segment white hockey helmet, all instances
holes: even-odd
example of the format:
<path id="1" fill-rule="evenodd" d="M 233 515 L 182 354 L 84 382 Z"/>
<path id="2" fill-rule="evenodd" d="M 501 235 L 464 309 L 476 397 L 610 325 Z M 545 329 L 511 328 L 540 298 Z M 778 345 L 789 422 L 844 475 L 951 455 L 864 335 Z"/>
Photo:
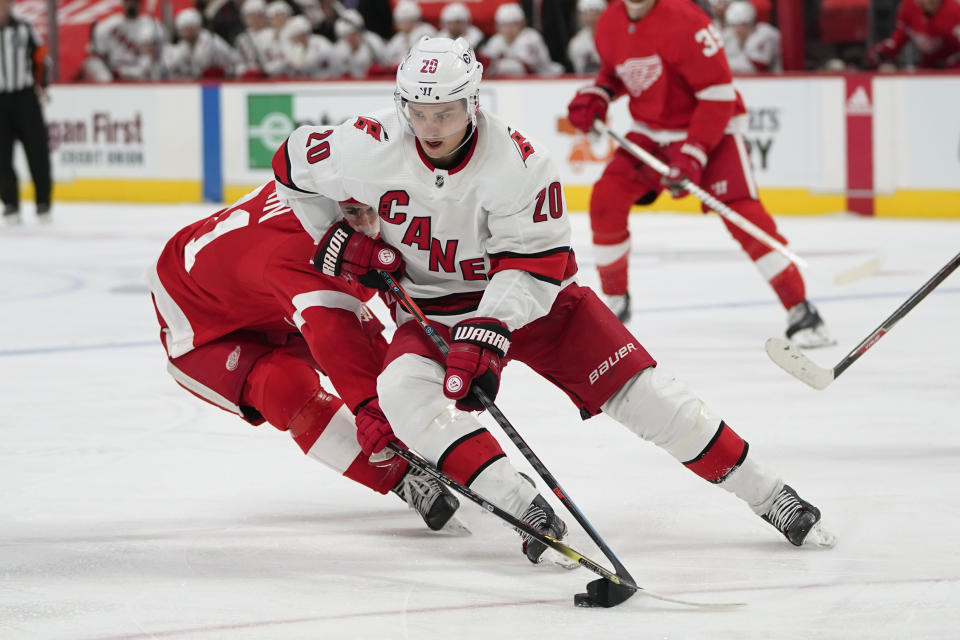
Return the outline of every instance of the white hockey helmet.
<path id="1" fill-rule="evenodd" d="M 452 40 L 448 38 L 423 36 L 411 49 L 398 67 L 395 99 L 398 111 L 403 119 L 412 127 L 408 105 L 440 104 L 462 100 L 470 122 L 475 126 L 479 101 L 479 86 L 484 67 L 476 58 L 468 42 L 463 37 Z M 462 126 L 462 122 L 457 120 L 457 127 Z"/>
<path id="2" fill-rule="evenodd" d="M 499 6 L 495 12 L 494 18 L 495 24 L 499 25 L 503 24 L 520 23 L 525 22 L 525 16 L 522 7 L 517 3 L 507 3 Z"/>
<path id="3" fill-rule="evenodd" d="M 726 10 L 724 16 L 726 23 L 730 25 L 753 24 L 756 20 L 756 10 L 751 2 L 744 0 L 736 0 L 729 5 Z"/>
<path id="4" fill-rule="evenodd" d="M 414 0 L 399 0 L 393 10 L 393 18 L 394 22 L 402 22 L 404 21 L 415 22 L 420 20 L 422 15 L 419 5 Z"/>
<path id="5" fill-rule="evenodd" d="M 451 22 L 461 22 L 470 23 L 472 19 L 471 13 L 468 7 L 464 4 L 460 2 L 454 2 L 444 6 L 440 13 L 440 18 L 441 26 Z"/>
<path id="6" fill-rule="evenodd" d="M 177 12 L 175 19 L 175 26 L 178 31 L 186 28 L 198 28 L 202 27 L 202 18 L 199 12 L 193 8 L 187 8 Z"/>

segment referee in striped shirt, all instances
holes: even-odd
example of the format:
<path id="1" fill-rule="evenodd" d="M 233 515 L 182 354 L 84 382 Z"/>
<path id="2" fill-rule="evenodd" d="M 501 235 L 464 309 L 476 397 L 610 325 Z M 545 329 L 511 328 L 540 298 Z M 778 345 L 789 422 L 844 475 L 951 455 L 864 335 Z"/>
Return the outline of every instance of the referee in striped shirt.
<path id="1" fill-rule="evenodd" d="M 23 145 L 35 188 L 36 210 L 40 220 L 49 219 L 51 198 L 51 178 L 48 136 L 38 94 L 43 92 L 47 84 L 46 63 L 47 50 L 32 25 L 12 15 L 12 0 L 0 0 L 0 197 L 4 204 L 4 219 L 11 224 L 19 223 L 19 194 L 18 179 L 13 166 L 13 147 L 18 139 Z"/>

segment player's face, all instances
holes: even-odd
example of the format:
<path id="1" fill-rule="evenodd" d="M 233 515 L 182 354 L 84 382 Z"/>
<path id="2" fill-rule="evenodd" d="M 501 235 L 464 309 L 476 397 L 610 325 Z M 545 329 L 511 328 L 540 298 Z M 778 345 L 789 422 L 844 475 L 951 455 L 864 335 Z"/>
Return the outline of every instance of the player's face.
<path id="1" fill-rule="evenodd" d="M 379 232 L 379 217 L 374 209 L 367 205 L 361 203 L 347 202 L 340 202 L 339 207 L 350 227 L 370 237 L 376 237 Z"/>
<path id="2" fill-rule="evenodd" d="M 930 14 L 935 13 L 941 4 L 942 0 L 917 0 L 918 5 L 927 13 Z"/>
<path id="3" fill-rule="evenodd" d="M 281 31 L 286 23 L 288 19 L 287 15 L 283 13 L 276 13 L 267 17 L 270 27 L 277 31 Z"/>
<path id="4" fill-rule="evenodd" d="M 183 27 L 178 30 L 179 37 L 184 41 L 192 44 L 196 42 L 200 33 L 200 27 L 190 26 L 188 27 Z"/>
<path id="5" fill-rule="evenodd" d="M 265 14 L 261 12 L 251 12 L 244 15 L 244 21 L 248 29 L 254 31 L 258 31 L 266 27 L 267 23 Z"/>
<path id="6" fill-rule="evenodd" d="M 430 104 L 419 104 L 407 103 L 406 108 L 407 116 L 416 136 L 420 140 L 423 150 L 430 158 L 439 159 L 448 155 L 458 148 L 466 132 L 470 119 L 463 100 L 453 102 Z"/>
<path id="7" fill-rule="evenodd" d="M 455 39 L 465 33 L 467 25 L 467 21 L 457 20 L 452 20 L 444 23 L 444 27 L 449 33 L 451 38 Z"/>
<path id="8" fill-rule="evenodd" d="M 522 30 L 525 25 L 521 22 L 506 22 L 496 24 L 497 32 L 505 38 L 509 42 L 515 40 Z"/>
<path id="9" fill-rule="evenodd" d="M 652 9 L 656 2 L 656 0 L 624 0 L 625 7 L 629 18 L 632 20 L 638 20 L 644 17 Z"/>

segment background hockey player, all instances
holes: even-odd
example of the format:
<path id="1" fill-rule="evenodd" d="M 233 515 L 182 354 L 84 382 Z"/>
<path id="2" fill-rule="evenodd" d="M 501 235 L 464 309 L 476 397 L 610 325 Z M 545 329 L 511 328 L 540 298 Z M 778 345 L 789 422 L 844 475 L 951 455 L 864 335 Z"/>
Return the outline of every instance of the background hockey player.
<path id="1" fill-rule="evenodd" d="M 89 46 L 90 56 L 84 61 L 83 70 L 84 79 L 96 82 L 110 82 L 114 80 L 139 81 L 158 79 L 164 77 L 162 49 L 168 38 L 166 30 L 154 16 L 141 13 L 142 0 L 122 0 L 123 12 L 105 17 L 93 26 Z"/>
<path id="2" fill-rule="evenodd" d="M 148 279 L 161 326 L 161 340 L 168 355 L 168 372 L 190 393 L 255 425 L 267 422 L 290 435 L 303 452 L 341 474 L 382 494 L 393 490 L 419 512 L 431 529 L 441 529 L 457 509 L 458 501 L 435 481 L 409 467 L 397 456 L 375 465 L 367 460 L 373 448 L 383 448 L 383 434 L 391 433 L 377 401 L 376 380 L 388 345 L 381 335 L 383 327 L 363 303 L 373 293 L 357 283 L 322 275 L 310 266 L 316 245 L 290 208 L 279 203 L 272 181 L 251 192 L 235 204 L 182 229 L 166 245 Z M 371 211 L 346 202 L 347 218 L 363 233 L 376 234 L 376 218 Z M 330 379 L 341 397 L 322 388 L 316 371 L 320 368 Z M 340 208 L 332 200 L 322 203 L 331 216 L 340 217 Z"/>
<path id="3" fill-rule="evenodd" d="M 595 119 L 605 119 L 609 101 L 627 94 L 634 123 L 627 137 L 671 166 L 669 179 L 665 179 L 623 149 L 618 150 L 593 188 L 590 205 L 590 219 L 601 285 L 609 306 L 625 322 L 631 315 L 628 281 L 630 242 L 628 216 L 632 204 L 651 204 L 665 187 L 677 198 L 687 195 L 679 186 L 684 177 L 700 185 L 743 216 L 786 245 L 773 220 L 760 201 L 742 134 L 746 124 L 745 107 L 733 85 L 719 30 L 696 4 L 688 0 L 615 0 L 598 20 L 595 35 L 602 66 L 593 85 L 580 89 L 568 107 L 569 122 L 582 131 L 590 131 Z M 775 292 L 788 314 L 786 335 L 800 346 L 812 347 L 833 344 L 815 307 L 807 300 L 804 281 L 796 266 L 778 253 L 724 220 L 725 225 Z"/>
<path id="4" fill-rule="evenodd" d="M 887 62 L 893 62 L 908 42 L 912 42 L 920 54 L 918 68 L 933 69 L 941 68 L 952 69 L 960 69 L 960 0 L 902 0 L 898 10 L 895 29 L 891 36 L 877 44 L 868 51 L 868 61 L 874 66 Z"/>
<path id="5" fill-rule="evenodd" d="M 570 40 L 567 49 L 567 55 L 575 74 L 595 74 L 600 69 L 600 60 L 596 48 L 594 38 L 594 29 L 597 21 L 607 5 L 606 0 L 577 0 L 577 14 L 580 28 Z"/>
<path id="6" fill-rule="evenodd" d="M 766 22 L 757 22 L 757 12 L 750 0 L 736 0 L 727 7 L 725 14 L 726 28 L 722 31 L 724 48 L 731 71 L 737 73 L 777 72 L 782 71 L 781 35 L 778 29 Z"/>
<path id="7" fill-rule="evenodd" d="M 511 77 L 531 75 L 544 76 L 554 76 L 563 73 L 563 66 L 551 59 L 549 49 L 540 32 L 526 25 L 526 18 L 520 5 L 515 2 L 499 5 L 495 13 L 496 33 L 479 49 L 479 53 L 490 61 L 490 76 Z"/>
<path id="8" fill-rule="evenodd" d="M 176 30 L 179 38 L 176 43 L 169 43 L 164 46 L 164 59 L 169 79 L 185 80 L 218 77 L 238 77 L 244 74 L 246 67 L 240 54 L 217 34 L 203 27 L 201 14 L 194 8 L 186 8 L 177 13 L 175 21 Z"/>
<path id="9" fill-rule="evenodd" d="M 797 546 L 803 543 L 820 518 L 820 512 L 756 463 L 743 439 L 680 383 L 663 370 L 591 290 L 578 285 L 564 195 L 554 163 L 537 143 L 478 104 L 482 69 L 466 41 L 437 38 L 419 41 L 397 71 L 396 107 L 353 118 L 336 127 L 300 127 L 276 152 L 273 165 L 282 197 L 304 212 L 308 229 L 319 241 L 316 263 L 326 274 L 368 274 L 371 269 L 406 270 L 401 282 L 451 347 L 445 359 L 417 323 L 402 311 L 377 386 L 380 403 L 397 436 L 452 477 L 508 511 L 560 538 L 567 526 L 510 463 L 497 442 L 470 412 L 482 407 L 471 391 L 475 385 L 492 397 L 497 393 L 502 366 L 507 359 L 520 360 L 562 389 L 586 418 L 604 411 L 634 433 L 661 446 L 696 474 L 738 495 Z M 312 203 L 321 194 L 338 199 L 349 197 L 376 205 L 381 219 L 381 238 L 376 241 L 353 231 Z M 531 562 L 543 559 L 544 545 L 526 540 L 524 550 Z M 809 539 L 829 542 L 819 531 Z"/>

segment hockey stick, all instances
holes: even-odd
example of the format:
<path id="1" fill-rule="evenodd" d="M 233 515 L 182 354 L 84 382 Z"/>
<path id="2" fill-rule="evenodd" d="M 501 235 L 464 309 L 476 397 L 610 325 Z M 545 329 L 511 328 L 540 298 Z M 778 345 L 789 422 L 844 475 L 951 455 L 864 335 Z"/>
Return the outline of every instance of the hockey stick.
<path id="1" fill-rule="evenodd" d="M 488 395 L 481 389 L 474 387 L 470 390 L 480 401 L 486 409 L 549 487 L 580 524 L 614 566 L 618 580 L 614 581 L 605 575 L 606 580 L 597 580 L 588 584 L 586 594 L 576 594 L 575 603 L 579 606 L 614 606 L 632 596 L 637 590 L 622 583 L 619 579 L 627 580 L 635 586 L 635 581 L 621 562 L 600 536 L 577 506 L 560 486 L 556 479 L 540 460 Z M 436 331 L 416 303 L 390 274 L 381 270 L 379 273 L 397 299 L 399 304 L 416 320 L 444 357 L 448 356 L 449 348 L 445 340 Z"/>
<path id="2" fill-rule="evenodd" d="M 780 338 L 769 338 L 765 344 L 765 349 L 769 357 L 779 366 L 787 372 L 815 389 L 823 390 L 868 350 L 900 320 L 945 279 L 960 265 L 960 252 L 915 292 L 871 333 L 830 370 L 820 367 L 788 341 Z"/>
<path id="3" fill-rule="evenodd" d="M 800 269 L 811 270 L 809 263 L 763 230 L 726 205 L 700 186 L 686 178 L 681 181 L 681 186 L 695 196 L 724 219 L 773 250 L 779 253 Z M 606 134 L 632 155 L 649 166 L 662 176 L 668 176 L 669 166 L 652 154 L 633 142 L 610 129 L 605 123 L 598 119 L 594 121 L 594 129 L 601 134 Z M 882 258 L 874 257 L 862 265 L 837 273 L 832 278 L 833 283 L 838 285 L 850 283 L 864 278 L 876 272 L 882 264 Z"/>
<path id="4" fill-rule="evenodd" d="M 501 411 L 483 390 L 474 387 L 473 392 L 511 440 L 558 498 L 570 512 L 612 564 L 617 572 L 613 573 L 590 561 L 592 565 L 603 570 L 598 571 L 583 563 L 579 554 L 576 558 L 546 541 L 542 536 L 537 539 L 603 576 L 603 578 L 587 583 L 587 593 L 576 594 L 575 601 L 576 606 L 589 607 L 593 606 L 612 607 L 625 601 L 640 589 L 628 571 L 575 504 Z M 416 320 L 444 357 L 448 354 L 449 348 L 443 337 L 438 334 L 416 303 L 399 283 L 388 273 L 382 270 L 378 272 L 401 306 Z M 708 608 L 724 608 L 741 604 L 706 605 L 670 599 L 643 591 L 652 597 L 691 606 L 704 606 Z M 463 494 L 472 500 L 471 496 Z"/>
<path id="5" fill-rule="evenodd" d="M 679 599 L 652 592 L 637 586 L 630 578 L 617 575 L 574 549 L 563 542 L 544 533 L 538 529 L 491 503 L 471 489 L 450 478 L 439 470 L 432 464 L 418 455 L 391 442 L 386 447 L 408 462 L 412 466 L 432 477 L 473 502 L 486 511 L 496 516 L 511 526 L 522 531 L 582 566 L 614 584 L 633 592 L 638 592 L 655 599 L 676 604 L 708 609 L 725 609 L 742 606 L 744 603 L 703 603 Z M 623 602 L 625 598 L 609 605 L 614 606 Z M 579 598 L 574 601 L 579 604 Z"/>

